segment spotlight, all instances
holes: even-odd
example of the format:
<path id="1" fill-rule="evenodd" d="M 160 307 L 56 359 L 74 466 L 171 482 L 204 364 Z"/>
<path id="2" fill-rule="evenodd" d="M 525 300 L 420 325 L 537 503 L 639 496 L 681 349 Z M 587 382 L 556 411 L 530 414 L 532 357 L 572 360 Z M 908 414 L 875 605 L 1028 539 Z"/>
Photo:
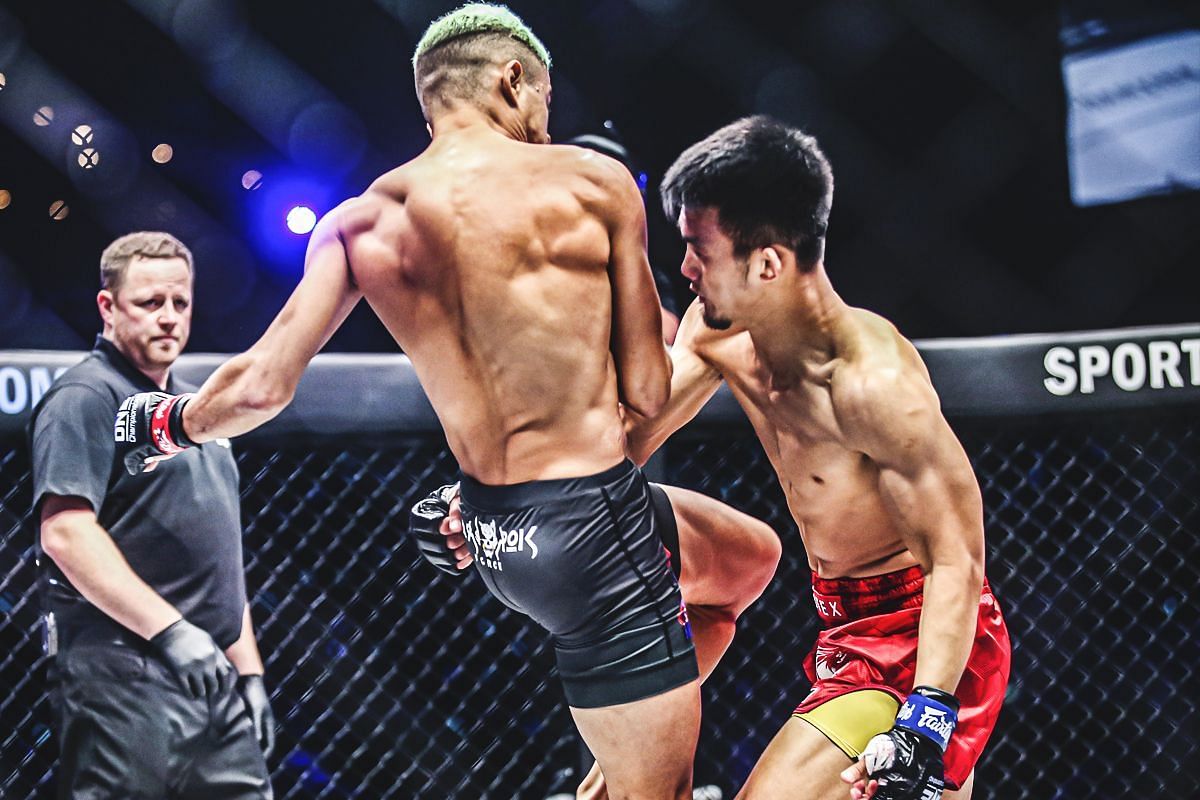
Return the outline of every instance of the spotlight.
<path id="1" fill-rule="evenodd" d="M 314 227 L 317 220 L 315 212 L 306 206 L 298 205 L 289 210 L 286 217 L 287 227 L 294 233 L 298 235 L 303 235 L 309 233 Z"/>
<path id="2" fill-rule="evenodd" d="M 77 155 L 77 161 L 80 167 L 87 169 L 91 169 L 97 166 L 100 161 L 100 152 L 93 148 L 85 148 Z"/>
<path id="3" fill-rule="evenodd" d="M 7 81 L 4 73 L 0 72 L 0 91 L 3 91 L 6 86 Z"/>
<path id="4" fill-rule="evenodd" d="M 10 191 L 6 189 L 0 189 L 0 210 L 6 209 L 11 203 L 12 197 Z"/>
<path id="5" fill-rule="evenodd" d="M 52 107 L 48 106 L 42 106 L 34 113 L 33 118 L 35 125 L 42 127 L 50 125 L 54 117 L 54 111 Z"/>
<path id="6" fill-rule="evenodd" d="M 152 151 L 151 155 L 153 161 L 159 164 L 167 164 L 173 157 L 173 148 L 170 144 L 164 143 L 159 143 Z"/>
<path id="7" fill-rule="evenodd" d="M 74 129 L 71 134 L 72 142 L 77 146 L 90 145 L 94 137 L 92 127 L 86 124 L 81 124 Z"/>
<path id="8" fill-rule="evenodd" d="M 60 221 L 66 219 L 69 214 L 70 209 L 66 202 L 62 200 L 56 200 L 49 206 L 49 215 L 53 221 Z"/>
<path id="9" fill-rule="evenodd" d="M 256 170 L 249 170 L 242 175 L 241 183 L 244 189 L 248 191 L 253 191 L 258 189 L 262 186 L 263 177 L 262 173 Z"/>

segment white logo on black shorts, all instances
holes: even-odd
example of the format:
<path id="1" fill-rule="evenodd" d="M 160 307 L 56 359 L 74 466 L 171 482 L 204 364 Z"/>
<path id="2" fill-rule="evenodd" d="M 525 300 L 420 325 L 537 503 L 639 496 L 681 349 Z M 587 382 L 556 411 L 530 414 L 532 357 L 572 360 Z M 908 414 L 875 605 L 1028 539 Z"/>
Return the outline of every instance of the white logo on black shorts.
<path id="1" fill-rule="evenodd" d="M 464 535 L 474 551 L 477 562 L 482 566 L 499 571 L 503 570 L 501 559 L 502 554 L 528 552 L 530 560 L 537 559 L 538 547 L 533 537 L 538 530 L 538 525 L 504 530 L 498 522 L 467 518 L 464 522 Z"/>

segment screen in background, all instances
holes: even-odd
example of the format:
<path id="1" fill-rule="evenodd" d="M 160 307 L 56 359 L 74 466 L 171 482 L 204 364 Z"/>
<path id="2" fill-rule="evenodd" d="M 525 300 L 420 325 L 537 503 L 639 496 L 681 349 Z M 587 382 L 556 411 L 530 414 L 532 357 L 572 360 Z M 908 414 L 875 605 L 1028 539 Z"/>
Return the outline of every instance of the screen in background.
<path id="1" fill-rule="evenodd" d="M 1064 45 L 1063 70 L 1067 102 L 1067 134 L 1072 198 L 1076 205 L 1087 206 L 1200 188 L 1200 23 L 1193 3 L 1146 2 L 1135 5 L 1104 0 L 1065 0 L 1063 7 L 1062 41 Z"/>

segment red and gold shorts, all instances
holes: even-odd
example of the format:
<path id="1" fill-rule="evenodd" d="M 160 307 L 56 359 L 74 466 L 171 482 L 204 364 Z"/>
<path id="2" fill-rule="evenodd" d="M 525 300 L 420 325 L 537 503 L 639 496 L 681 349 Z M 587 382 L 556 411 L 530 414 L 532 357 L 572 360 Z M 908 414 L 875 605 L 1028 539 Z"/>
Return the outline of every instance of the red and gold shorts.
<path id="1" fill-rule="evenodd" d="M 794 713 L 813 725 L 854 759 L 873 735 L 890 729 L 896 710 L 913 688 L 923 590 L 923 574 L 919 565 L 903 570 L 866 578 L 829 580 L 813 576 L 814 603 L 825 626 L 803 665 L 813 688 Z M 976 637 L 955 695 L 961 703 L 957 726 L 945 756 L 947 788 L 959 788 L 973 769 L 997 721 L 1009 676 L 1011 655 L 1010 642 L 1000 607 L 985 579 L 979 603 Z"/>

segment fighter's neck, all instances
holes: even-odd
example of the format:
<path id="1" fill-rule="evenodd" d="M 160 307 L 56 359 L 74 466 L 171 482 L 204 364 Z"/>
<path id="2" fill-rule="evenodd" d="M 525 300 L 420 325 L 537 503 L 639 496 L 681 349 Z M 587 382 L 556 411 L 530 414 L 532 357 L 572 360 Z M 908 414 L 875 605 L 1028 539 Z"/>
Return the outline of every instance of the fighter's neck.
<path id="1" fill-rule="evenodd" d="M 768 311 L 748 329 L 759 360 L 772 372 L 787 373 L 800 368 L 802 364 L 817 364 L 826 362 L 836 355 L 839 341 L 843 339 L 846 326 L 850 324 L 850 308 L 834 290 L 822 266 L 818 265 L 812 274 L 800 276 L 796 287 L 777 307 Z"/>
<path id="2" fill-rule="evenodd" d="M 528 137 L 519 120 L 509 115 L 503 115 L 491 110 L 481 109 L 475 106 L 461 105 L 438 115 L 431 124 L 434 139 L 479 133 L 498 133 L 516 141 L 528 141 Z"/>

